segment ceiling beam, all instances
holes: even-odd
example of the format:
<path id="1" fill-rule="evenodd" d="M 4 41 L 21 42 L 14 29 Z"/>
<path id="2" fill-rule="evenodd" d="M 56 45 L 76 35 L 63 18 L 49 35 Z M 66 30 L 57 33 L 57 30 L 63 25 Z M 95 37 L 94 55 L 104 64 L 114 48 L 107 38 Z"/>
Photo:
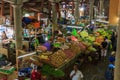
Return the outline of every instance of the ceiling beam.
<path id="1" fill-rule="evenodd" d="M 15 3 L 15 0 L 3 0 L 3 1 L 13 4 Z"/>
<path id="2" fill-rule="evenodd" d="M 3 1 L 13 4 L 20 4 L 24 2 L 28 2 L 30 0 L 3 0 Z"/>

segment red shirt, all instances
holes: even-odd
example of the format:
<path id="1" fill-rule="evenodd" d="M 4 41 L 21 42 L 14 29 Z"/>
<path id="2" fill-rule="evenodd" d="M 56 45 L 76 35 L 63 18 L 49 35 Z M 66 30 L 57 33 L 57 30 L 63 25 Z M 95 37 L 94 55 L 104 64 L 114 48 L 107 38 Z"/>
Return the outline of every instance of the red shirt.
<path id="1" fill-rule="evenodd" d="M 41 73 L 36 71 L 37 70 L 33 70 L 31 74 L 31 80 L 41 80 Z"/>

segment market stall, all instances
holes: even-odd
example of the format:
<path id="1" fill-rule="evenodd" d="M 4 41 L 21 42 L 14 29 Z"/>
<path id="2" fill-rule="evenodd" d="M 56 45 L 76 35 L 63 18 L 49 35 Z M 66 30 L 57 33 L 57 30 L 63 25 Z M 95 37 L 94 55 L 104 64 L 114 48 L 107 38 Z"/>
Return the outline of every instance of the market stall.
<path id="1" fill-rule="evenodd" d="M 18 57 L 20 60 L 21 65 L 23 63 L 25 63 L 21 61 L 23 61 L 27 62 L 28 60 L 28 63 L 32 63 L 38 66 L 39 66 L 44 67 L 47 63 L 47 67 L 48 69 L 48 66 L 53 68 L 55 70 L 57 69 L 63 71 L 63 72 L 65 75 L 64 76 L 62 75 L 59 77 L 55 77 L 55 74 L 50 74 L 52 73 L 46 74 L 50 71 L 46 72 L 47 69 L 41 68 L 42 73 L 47 76 L 48 80 L 51 80 L 57 78 L 68 77 L 68 71 L 65 72 L 65 68 L 66 69 L 75 63 L 78 58 L 81 54 L 85 54 L 88 61 L 93 61 L 93 63 L 96 59 L 97 61 L 96 57 L 99 58 L 96 55 L 97 48 L 93 46 L 96 46 L 94 45 L 100 46 L 106 36 L 108 37 L 108 39 L 109 41 L 112 33 L 112 31 L 111 30 L 107 30 L 102 28 L 97 28 L 94 32 L 90 33 L 86 30 L 85 29 L 80 31 L 80 32 L 73 28 L 71 32 L 71 36 L 67 36 L 67 35 L 64 37 L 57 36 L 59 37 L 55 38 L 55 41 L 51 43 L 51 41 L 49 40 L 43 44 L 39 44 L 36 48 L 36 50 L 33 54 L 29 55 L 29 53 L 27 53 Z M 25 64 L 27 68 L 31 68 L 30 64 Z M 25 66 L 19 66 L 19 69 L 21 69 L 25 68 Z M 35 62 L 34 61 L 35 58 L 37 61 L 37 63 Z M 38 63 L 42 63 L 42 65 L 40 64 Z M 27 57 L 28 56 L 30 57 Z M 29 73 L 30 75 L 30 72 Z"/>

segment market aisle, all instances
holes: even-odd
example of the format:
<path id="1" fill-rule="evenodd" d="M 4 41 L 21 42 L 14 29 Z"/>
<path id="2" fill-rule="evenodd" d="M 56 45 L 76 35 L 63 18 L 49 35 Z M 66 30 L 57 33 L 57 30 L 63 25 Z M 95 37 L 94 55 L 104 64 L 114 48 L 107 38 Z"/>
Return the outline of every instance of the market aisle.
<path id="1" fill-rule="evenodd" d="M 81 71 L 83 72 L 85 80 L 105 80 L 104 75 L 105 77 L 105 72 L 107 68 L 108 62 L 108 60 L 104 61 L 105 62 L 101 61 L 97 63 L 99 64 L 95 65 L 90 63 L 83 64 L 80 68 Z"/>

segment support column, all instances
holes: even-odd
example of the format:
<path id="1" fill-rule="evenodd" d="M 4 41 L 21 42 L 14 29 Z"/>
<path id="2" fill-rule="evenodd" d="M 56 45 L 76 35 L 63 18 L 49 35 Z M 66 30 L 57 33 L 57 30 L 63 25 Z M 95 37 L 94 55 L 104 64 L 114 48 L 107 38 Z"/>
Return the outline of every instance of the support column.
<path id="1" fill-rule="evenodd" d="M 90 4 L 89 15 L 90 19 L 90 23 L 93 18 L 95 16 L 93 15 L 94 5 L 94 0 L 89 0 Z"/>
<path id="2" fill-rule="evenodd" d="M 109 11 L 109 24 L 113 25 L 117 25 L 118 23 L 118 16 L 119 6 L 120 0 L 110 0 Z"/>
<path id="3" fill-rule="evenodd" d="M 10 20 L 12 24 L 14 22 L 12 21 L 13 19 L 13 8 L 11 4 L 10 5 Z"/>
<path id="4" fill-rule="evenodd" d="M 60 9 L 60 4 L 58 3 L 56 3 L 56 10 L 58 14 L 58 18 L 59 20 L 61 16 Z"/>
<path id="5" fill-rule="evenodd" d="M 53 26 L 52 31 L 55 32 L 53 31 L 58 30 L 57 23 L 57 15 L 56 4 L 54 3 L 52 3 L 52 20 Z"/>
<path id="6" fill-rule="evenodd" d="M 14 24 L 15 32 L 16 46 L 17 51 L 18 49 L 22 49 L 22 14 L 21 9 L 22 5 L 20 4 L 16 4 L 18 5 L 13 5 L 14 19 Z"/>
<path id="7" fill-rule="evenodd" d="M 14 24 L 15 34 L 16 48 L 16 67 L 18 72 L 18 67 L 19 63 L 18 65 L 18 59 L 17 58 L 19 55 L 19 50 L 23 49 L 22 48 L 22 15 L 21 10 L 22 4 L 15 4 L 17 5 L 13 5 L 14 21 Z"/>
<path id="8" fill-rule="evenodd" d="M 117 49 L 116 54 L 115 67 L 114 76 L 114 80 L 120 80 L 120 14 L 119 16 L 119 21 L 117 31 Z"/>
<path id="9" fill-rule="evenodd" d="M 72 0 L 72 14 L 74 14 L 74 9 L 75 7 L 74 0 Z"/>
<path id="10" fill-rule="evenodd" d="M 74 15 L 75 19 L 75 22 L 78 22 L 80 17 L 79 6 L 79 0 L 75 0 L 75 11 Z"/>
<path id="11" fill-rule="evenodd" d="M 2 0 L 1 12 L 1 15 L 4 16 L 4 1 Z"/>
<path id="12" fill-rule="evenodd" d="M 103 3 L 104 5 L 104 0 L 100 0 L 100 14 L 101 16 L 104 8 L 104 6 Z"/>

